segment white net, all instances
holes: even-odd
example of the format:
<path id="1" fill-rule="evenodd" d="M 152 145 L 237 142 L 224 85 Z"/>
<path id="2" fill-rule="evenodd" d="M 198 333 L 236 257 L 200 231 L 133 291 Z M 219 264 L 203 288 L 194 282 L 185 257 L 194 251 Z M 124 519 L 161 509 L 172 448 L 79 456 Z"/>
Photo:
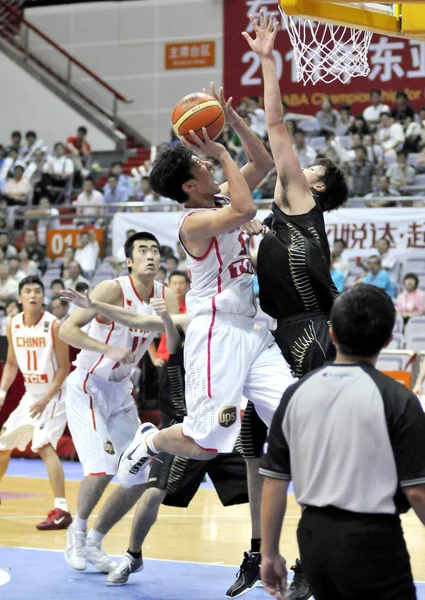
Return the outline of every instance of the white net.
<path id="1" fill-rule="evenodd" d="M 348 27 L 295 18 L 287 15 L 279 8 L 294 50 L 294 57 L 297 73 L 297 81 L 310 82 L 315 84 L 320 81 L 328 83 L 338 80 L 345 83 L 351 78 L 368 76 L 370 69 L 367 56 L 372 36 L 371 32 L 354 29 Z"/>

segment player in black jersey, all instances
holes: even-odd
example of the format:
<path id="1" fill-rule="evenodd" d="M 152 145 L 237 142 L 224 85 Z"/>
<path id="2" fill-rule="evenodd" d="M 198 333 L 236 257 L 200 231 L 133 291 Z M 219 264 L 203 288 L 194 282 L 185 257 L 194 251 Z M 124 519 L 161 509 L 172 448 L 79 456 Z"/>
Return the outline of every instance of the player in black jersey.
<path id="1" fill-rule="evenodd" d="M 299 377 L 333 359 L 335 352 L 329 334 L 329 316 L 337 291 L 330 276 L 330 251 L 326 234 L 323 213 L 338 208 L 346 202 L 348 195 L 348 187 L 343 172 L 327 159 L 319 159 L 314 167 L 307 169 L 301 168 L 283 119 L 283 109 L 273 50 L 278 27 L 272 16 L 267 24 L 261 11 L 260 22 L 250 17 L 255 35 L 253 40 L 247 32 L 242 33 L 252 49 L 260 57 L 264 82 L 264 98 L 268 135 L 278 175 L 271 215 L 263 222 L 269 229 L 260 244 L 257 255 L 257 272 L 260 291 L 259 295 L 261 308 L 268 314 L 277 320 L 278 326 L 274 333 L 276 341 L 295 375 Z M 305 600 L 311 596 L 302 575 L 301 563 L 297 560 L 294 569 L 295 576 L 287 595 L 287 600 Z M 263 426 L 253 410 L 250 426 L 257 429 Z"/>

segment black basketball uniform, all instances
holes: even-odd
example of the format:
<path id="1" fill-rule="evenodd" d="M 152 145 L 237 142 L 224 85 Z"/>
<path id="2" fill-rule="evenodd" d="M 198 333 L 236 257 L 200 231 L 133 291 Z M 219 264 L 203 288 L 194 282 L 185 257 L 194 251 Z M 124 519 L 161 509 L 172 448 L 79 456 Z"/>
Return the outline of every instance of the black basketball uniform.
<path id="1" fill-rule="evenodd" d="M 338 292 L 331 278 L 330 251 L 325 228 L 323 213 L 317 205 L 306 214 L 290 215 L 284 213 L 273 201 L 271 214 L 263 221 L 269 229 L 258 246 L 257 269 L 260 305 L 264 312 L 277 320 L 277 328 L 273 333 L 278 345 L 296 377 L 301 377 L 335 358 L 335 350 L 329 334 L 329 317 L 332 306 Z M 248 403 L 241 429 L 241 438 L 245 458 L 256 458 L 261 456 L 263 444 L 267 435 L 267 428 L 257 415 L 254 407 Z"/>
<path id="2" fill-rule="evenodd" d="M 242 456 L 242 450 L 239 439 L 234 453 L 220 454 L 212 460 L 202 461 L 173 456 L 165 453 L 160 453 L 156 456 L 151 468 L 147 486 L 159 488 L 168 492 L 162 504 L 179 507 L 187 507 L 199 488 L 206 475 L 208 474 L 223 505 L 227 506 L 248 502 L 248 496 L 246 470 L 245 462 Z M 165 369 L 166 377 L 162 377 L 160 404 L 163 415 L 163 422 L 167 427 L 181 422 L 186 414 L 183 359 L 183 349 L 176 353 L 171 355 Z"/>

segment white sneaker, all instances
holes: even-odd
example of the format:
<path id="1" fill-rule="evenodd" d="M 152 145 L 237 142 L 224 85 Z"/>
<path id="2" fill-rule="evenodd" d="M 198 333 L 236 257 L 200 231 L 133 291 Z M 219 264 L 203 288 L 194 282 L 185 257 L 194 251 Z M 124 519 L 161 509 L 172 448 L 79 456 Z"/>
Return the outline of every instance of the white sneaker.
<path id="1" fill-rule="evenodd" d="M 135 558 L 127 552 L 124 557 L 115 566 L 106 579 L 106 585 L 110 586 L 119 585 L 123 585 L 127 583 L 130 574 L 143 570 L 144 566 L 142 558 Z"/>
<path id="2" fill-rule="evenodd" d="M 154 455 L 147 446 L 146 439 L 158 430 L 152 423 L 144 423 L 139 427 L 133 440 L 121 456 L 118 468 L 118 481 L 123 488 L 129 488 L 138 484 L 146 483 L 148 476 L 147 468 L 151 460 Z M 142 475 L 145 470 L 145 477 Z"/>
<path id="3" fill-rule="evenodd" d="M 72 569 L 81 571 L 85 570 L 87 566 L 86 549 L 86 544 L 87 532 L 75 530 L 74 524 L 71 524 L 67 531 L 67 544 L 64 553 L 65 560 Z"/>
<path id="4" fill-rule="evenodd" d="M 113 570 L 116 565 L 116 562 L 110 559 L 102 545 L 101 542 L 95 543 L 88 536 L 86 546 L 86 558 L 88 562 L 92 564 L 95 568 L 104 573 L 108 573 Z"/>

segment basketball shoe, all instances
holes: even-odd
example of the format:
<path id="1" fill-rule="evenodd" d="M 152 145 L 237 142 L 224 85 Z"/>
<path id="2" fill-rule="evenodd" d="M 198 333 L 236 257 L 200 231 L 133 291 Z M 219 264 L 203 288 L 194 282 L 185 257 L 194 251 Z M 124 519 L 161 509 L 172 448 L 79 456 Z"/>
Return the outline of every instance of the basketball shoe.
<path id="1" fill-rule="evenodd" d="M 236 576 L 237 578 L 234 584 L 227 590 L 226 595 L 229 598 L 237 598 L 247 593 L 256 587 L 261 586 L 260 570 L 261 564 L 261 553 L 257 552 L 244 552 L 244 558 Z"/>
<path id="2" fill-rule="evenodd" d="M 49 512 L 45 520 L 37 524 L 36 527 L 39 530 L 55 530 L 66 529 L 70 526 L 72 522 L 72 518 L 70 513 L 59 508 L 55 508 Z"/>
<path id="3" fill-rule="evenodd" d="M 151 460 L 155 455 L 149 448 L 147 444 L 147 438 L 158 430 L 155 425 L 148 423 L 144 423 L 139 428 L 133 440 L 121 456 L 118 468 L 118 481 L 123 488 L 129 488 L 137 484 L 147 483 L 148 475 L 146 470 Z"/>
<path id="4" fill-rule="evenodd" d="M 306 581 L 304 577 L 304 573 L 300 559 L 296 559 L 296 564 L 290 568 L 294 573 L 294 577 L 287 589 L 286 600 L 306 600 L 312 597 L 312 594 L 309 589 Z"/>
<path id="5" fill-rule="evenodd" d="M 96 569 L 104 573 L 109 573 L 115 567 L 116 563 L 110 559 L 100 542 L 95 543 L 94 541 L 87 537 L 87 532 L 79 531 L 72 525 L 68 528 L 67 535 L 67 544 L 64 553 L 65 560 L 72 569 L 82 571 L 86 569 L 89 561 Z"/>
<path id="6" fill-rule="evenodd" d="M 144 567 L 143 558 L 135 558 L 127 552 L 124 557 L 119 561 L 109 573 L 106 580 L 106 585 L 110 586 L 119 585 L 123 585 L 127 583 L 130 574 L 141 571 Z"/>

